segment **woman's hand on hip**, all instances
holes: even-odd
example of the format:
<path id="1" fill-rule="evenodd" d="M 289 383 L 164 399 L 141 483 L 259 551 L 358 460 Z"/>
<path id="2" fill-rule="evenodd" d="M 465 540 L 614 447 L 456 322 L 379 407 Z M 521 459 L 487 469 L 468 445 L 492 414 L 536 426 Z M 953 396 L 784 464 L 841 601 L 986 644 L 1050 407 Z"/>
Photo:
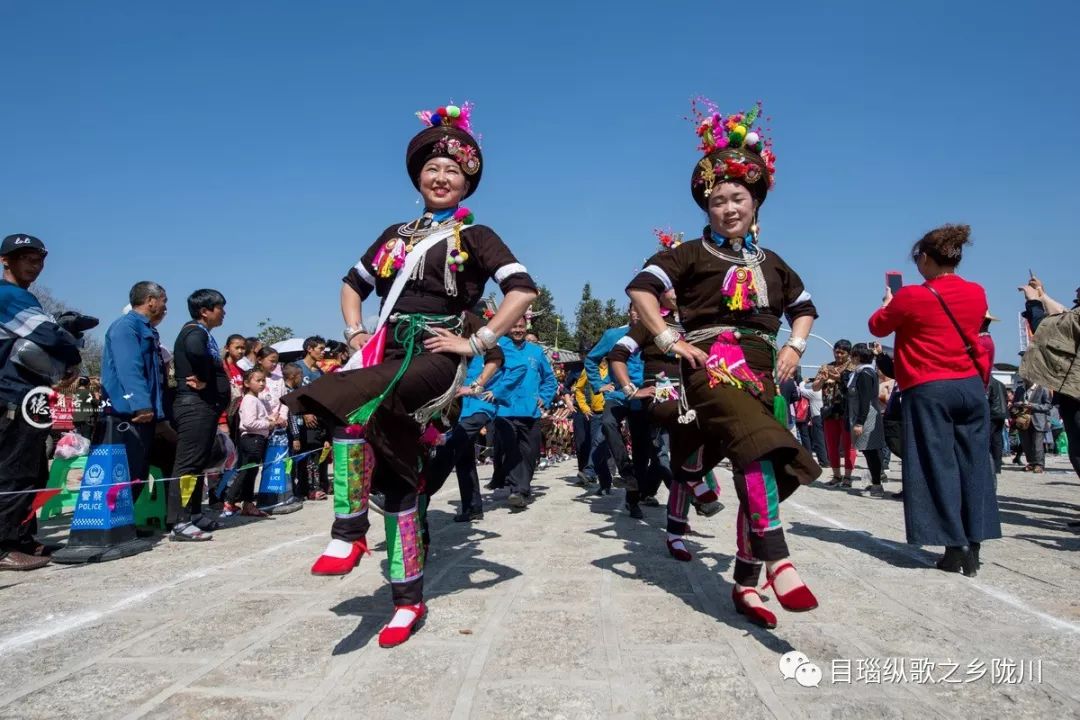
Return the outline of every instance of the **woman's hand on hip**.
<path id="1" fill-rule="evenodd" d="M 776 377 L 778 383 L 784 382 L 792 378 L 799 365 L 800 357 L 799 353 L 791 347 L 784 346 L 777 354 Z"/>
<path id="2" fill-rule="evenodd" d="M 430 328 L 434 336 L 424 340 L 424 347 L 428 352 L 448 353 L 466 356 L 473 356 L 473 351 L 468 339 L 459 336 L 444 328 Z"/>
<path id="3" fill-rule="evenodd" d="M 697 369 L 705 367 L 709 357 L 707 353 L 684 340 L 680 339 L 670 348 L 674 353 L 688 362 L 692 368 Z"/>

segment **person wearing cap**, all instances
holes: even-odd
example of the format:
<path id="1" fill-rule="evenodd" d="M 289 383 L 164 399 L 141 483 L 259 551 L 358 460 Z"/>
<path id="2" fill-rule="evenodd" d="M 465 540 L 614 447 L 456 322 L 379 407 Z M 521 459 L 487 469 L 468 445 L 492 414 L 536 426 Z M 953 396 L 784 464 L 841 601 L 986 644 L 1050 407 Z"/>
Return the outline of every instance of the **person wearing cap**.
<path id="1" fill-rule="evenodd" d="M 151 451 L 158 424 L 165 421 L 163 390 L 165 383 L 160 339 L 156 327 L 165 319 L 168 298 L 164 288 L 152 281 L 139 281 L 129 291 L 130 311 L 120 316 L 107 330 L 103 349 L 101 375 L 106 404 L 93 439 L 97 442 L 122 443 L 126 449 L 130 477 L 133 481 L 132 496 L 136 499 L 149 472 Z"/>
<path id="2" fill-rule="evenodd" d="M 625 288 L 659 350 L 680 356 L 683 386 L 692 414 L 684 412 L 731 459 L 735 489 L 739 499 L 732 601 L 737 611 L 758 626 L 774 628 L 778 619 L 766 606 L 757 588 L 763 564 L 775 598 L 786 611 L 810 611 L 819 603 L 791 563 L 778 506 L 800 486 L 818 478 L 823 470 L 787 429 L 787 404 L 777 398 L 777 385 L 794 376 L 818 311 L 798 274 L 774 251 L 759 244 L 758 212 L 773 182 L 775 162 L 770 144 L 755 127 L 761 105 L 725 117 L 707 100 L 702 108 L 695 103 L 694 112 L 702 154 L 691 174 L 691 195 L 709 220 L 700 237 L 658 255 Z M 685 336 L 668 326 L 661 314 L 661 297 L 674 290 Z M 790 323 L 791 336 L 785 344 L 776 342 L 783 317 Z"/>
<path id="3" fill-rule="evenodd" d="M 445 411 L 465 377 L 469 357 L 489 354 L 538 293 L 527 271 L 492 228 L 474 224 L 472 213 L 460 204 L 477 189 L 484 168 L 479 145 L 471 130 L 471 104 L 417 113 L 425 128 L 410 140 L 404 161 L 411 181 L 426 205 L 420 218 L 387 227 L 342 279 L 341 308 L 345 323 L 344 340 L 358 350 L 374 336 L 371 349 L 384 342 L 382 357 L 365 367 L 324 375 L 281 399 L 291 412 L 313 414 L 337 430 L 335 438 L 335 460 L 334 496 L 335 518 L 331 531 L 332 540 L 311 569 L 315 575 L 343 575 L 353 570 L 366 550 L 367 507 L 372 481 L 384 495 L 383 506 L 394 614 L 379 634 L 379 646 L 388 647 L 405 642 L 424 618 L 423 587 L 425 489 L 419 468 L 427 452 L 421 441 L 432 415 Z M 485 327 L 468 319 L 489 279 L 494 279 L 506 297 Z M 362 302 L 374 292 L 383 302 L 377 328 L 362 326 Z M 353 440 L 362 432 L 364 443 Z"/>
<path id="4" fill-rule="evenodd" d="M 48 548 L 35 540 L 36 520 L 32 509 L 35 489 L 45 488 L 47 480 L 46 442 L 50 430 L 32 424 L 23 411 L 24 401 L 33 388 L 53 384 L 53 378 L 40 376 L 13 359 L 13 354 L 21 348 L 29 347 L 44 352 L 48 360 L 68 369 L 67 377 L 72 377 L 81 362 L 76 338 L 58 324 L 28 289 L 43 271 L 47 250 L 41 240 L 25 233 L 6 236 L 0 246 L 0 256 L 3 266 L 3 278 L 0 282 L 0 493 L 16 492 L 25 494 L 0 494 L 0 570 L 33 570 L 49 563 Z"/>

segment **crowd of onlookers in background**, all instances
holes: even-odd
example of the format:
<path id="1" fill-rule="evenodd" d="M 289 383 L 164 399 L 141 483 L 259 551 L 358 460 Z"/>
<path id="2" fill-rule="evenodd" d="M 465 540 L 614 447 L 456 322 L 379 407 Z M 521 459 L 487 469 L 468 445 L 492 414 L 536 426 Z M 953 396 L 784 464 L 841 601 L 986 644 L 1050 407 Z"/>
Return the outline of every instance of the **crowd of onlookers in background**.
<path id="1" fill-rule="evenodd" d="M 222 515 L 264 516 L 256 500 L 257 466 L 272 458 L 277 447 L 293 455 L 289 492 L 295 500 L 325 500 L 332 490 L 328 475 L 330 432 L 314 415 L 291 415 L 280 400 L 287 392 L 340 369 L 350 356 L 345 344 L 308 336 L 298 359 L 284 363 L 280 353 L 257 338 L 230 334 L 221 347 L 212 333 L 224 323 L 226 298 L 214 289 L 197 290 L 185 300 L 189 318 L 168 350 L 156 330 L 168 311 L 166 289 L 152 281 L 137 282 L 129 292 L 130 309 L 110 324 L 105 335 L 100 376 L 79 377 L 81 333 L 98 322 L 74 312 L 53 318 L 28 289 L 44 268 L 45 244 L 29 235 L 11 235 L 0 246 L 5 271 L 0 290 L 0 569 L 25 570 L 46 565 L 50 548 L 35 540 L 36 522 L 30 510 L 34 491 L 46 485 L 49 455 L 95 444 L 123 444 L 136 500 L 153 464 L 168 478 L 192 477 L 195 486 L 169 481 L 166 526 L 175 541 L 208 541 L 221 522 L 203 511 L 206 503 L 221 503 Z M 890 294 L 870 327 L 900 321 L 906 311 L 916 323 L 897 335 L 897 354 L 875 342 L 836 341 L 833 361 L 821 366 L 811 379 L 798 375 L 779 389 L 788 402 L 791 430 L 831 473 L 827 486 L 853 487 L 857 453 L 862 453 L 868 471 L 866 492 L 882 497 L 892 455 L 904 455 L 905 435 L 911 438 L 910 412 L 930 407 L 923 393 L 908 393 L 895 379 L 911 372 L 912 346 L 945 365 L 968 362 L 940 349 L 961 340 L 974 365 L 954 375 L 960 381 L 979 369 L 987 411 L 979 410 L 977 423 L 989 423 L 989 456 L 994 473 L 1000 473 L 1006 455 L 1035 475 L 1044 472 L 1046 453 L 1066 453 L 1080 475 L 1080 288 L 1071 309 L 1051 298 L 1036 277 L 1023 286 L 1026 317 L 1035 336 L 1011 385 L 992 377 L 991 315 L 968 319 L 979 332 L 970 342 L 942 299 L 942 308 L 956 328 L 941 321 L 932 332 L 926 331 L 927 308 L 889 308 Z M 659 483 L 644 468 L 643 456 L 664 452 L 653 443 L 634 441 L 633 407 L 622 402 L 608 373 L 603 338 L 586 358 L 585 369 L 555 361 L 556 390 L 538 411 L 543 449 L 534 456 L 541 465 L 577 455 L 580 482 L 599 494 L 610 493 L 614 474 L 633 475 L 630 464 L 640 462 L 642 504 L 654 504 Z M 979 286 L 950 278 L 960 255 L 940 254 L 931 243 L 913 254 L 925 277 L 960 294 Z M 53 387 L 47 403 L 52 427 L 28 422 L 25 403 L 33 389 Z M 934 390 L 934 362 L 923 363 L 916 385 Z M 478 433 L 481 460 L 492 455 L 493 433 Z M 89 442 L 67 443 L 72 436 Z"/>

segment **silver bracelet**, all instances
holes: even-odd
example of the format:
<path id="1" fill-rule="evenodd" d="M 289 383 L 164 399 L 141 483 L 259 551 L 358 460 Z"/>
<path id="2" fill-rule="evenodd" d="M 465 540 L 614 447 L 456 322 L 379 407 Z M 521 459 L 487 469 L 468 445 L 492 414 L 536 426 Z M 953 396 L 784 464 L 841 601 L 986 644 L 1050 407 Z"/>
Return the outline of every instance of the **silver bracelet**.
<path id="1" fill-rule="evenodd" d="M 804 354 L 807 346 L 807 339 L 792 335 L 785 344 L 785 347 L 790 347 L 796 351 L 801 356 Z"/>
<path id="2" fill-rule="evenodd" d="M 474 356 L 479 356 L 484 354 L 485 350 L 481 346 L 481 341 L 478 339 L 476 334 L 472 334 L 468 340 L 469 344 Z"/>
<path id="3" fill-rule="evenodd" d="M 486 326 L 484 326 L 477 331 L 474 335 L 485 351 L 494 348 L 498 343 L 498 336 L 491 329 Z"/>
<path id="4" fill-rule="evenodd" d="M 363 334 L 366 332 L 362 324 L 352 325 L 346 327 L 343 334 L 346 343 L 350 342 L 352 338 L 359 334 Z"/>
<path id="5" fill-rule="evenodd" d="M 632 383 L 628 383 L 625 385 L 623 385 L 621 389 L 623 393 L 627 398 L 631 398 L 635 395 L 638 390 L 637 386 Z"/>
<path id="6" fill-rule="evenodd" d="M 668 327 L 654 337 L 654 343 L 663 353 L 668 353 L 671 349 L 680 339 L 679 333 L 674 328 Z"/>

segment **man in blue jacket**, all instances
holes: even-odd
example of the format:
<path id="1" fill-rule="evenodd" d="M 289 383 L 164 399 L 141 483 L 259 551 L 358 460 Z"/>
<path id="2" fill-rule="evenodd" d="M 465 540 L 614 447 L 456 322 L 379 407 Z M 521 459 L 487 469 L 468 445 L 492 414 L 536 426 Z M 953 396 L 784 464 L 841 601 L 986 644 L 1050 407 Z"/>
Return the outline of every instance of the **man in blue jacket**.
<path id="1" fill-rule="evenodd" d="M 47 423 L 32 422 L 25 410 L 34 402 L 47 404 L 47 394 L 32 393 L 35 388 L 46 387 L 56 382 L 50 377 L 39 377 L 31 367 L 46 369 L 54 364 L 70 371 L 66 374 L 73 379 L 81 360 L 76 338 L 57 323 L 28 289 L 43 270 L 47 250 L 41 240 L 29 235 L 17 234 L 6 237 L 0 245 L 3 273 L 0 283 L 0 493 L 23 493 L 19 494 L 0 494 L 0 570 L 26 571 L 39 568 L 49 563 L 47 547 L 35 541 L 36 521 L 31 510 L 34 497 L 32 490 L 44 488 L 47 482 L 46 441 L 50 431 Z M 17 344 L 19 361 L 13 359 Z"/>
<path id="2" fill-rule="evenodd" d="M 428 487 L 441 487 L 451 469 L 456 471 L 461 500 L 460 510 L 454 517 L 454 522 L 467 522 L 483 519 L 483 506 L 476 464 L 475 445 L 482 429 L 490 424 L 496 415 L 499 405 L 504 405 L 512 387 L 524 380 L 525 370 L 523 366 L 515 367 L 509 372 L 504 371 L 502 349 L 497 347 L 498 358 L 476 356 L 471 360 L 464 386 L 459 392 L 463 399 L 458 421 L 445 437 L 445 444 L 439 448 L 425 473 Z"/>
<path id="3" fill-rule="evenodd" d="M 541 436 L 539 421 L 542 409 L 552 403 L 557 387 L 557 381 L 541 346 L 526 341 L 527 321 L 522 316 L 509 331 L 509 337 L 500 338 L 499 343 L 505 355 L 504 372 L 515 374 L 523 371 L 522 378 L 509 389 L 506 405 L 499 405 L 494 425 L 498 450 L 503 456 L 502 464 L 511 490 L 508 501 L 513 508 L 524 508 L 531 496 L 531 481 L 540 452 Z"/>
<path id="4" fill-rule="evenodd" d="M 641 519 L 643 514 L 639 506 L 640 496 L 638 483 L 645 480 L 653 452 L 647 410 L 639 400 L 629 400 L 624 392 L 609 381 L 601 378 L 599 365 L 618 341 L 628 333 L 631 326 L 638 321 L 636 311 L 630 307 L 630 324 L 607 330 L 585 358 L 584 365 L 593 392 L 604 393 L 605 404 L 601 425 L 612 456 L 627 487 L 626 507 L 632 518 Z M 636 353 L 627 360 L 627 369 L 632 383 L 639 387 L 644 384 L 644 363 L 640 353 Z M 632 450 L 632 459 L 627 452 L 620 428 L 624 419 L 629 425 Z M 610 494 L 611 490 L 601 479 L 601 487 L 595 492 L 599 495 Z"/>
<path id="5" fill-rule="evenodd" d="M 106 406 L 95 435 L 95 442 L 122 443 L 126 450 L 130 478 L 134 481 L 146 481 L 149 471 L 150 457 L 157 424 L 164 421 L 163 390 L 165 384 L 160 339 L 156 328 L 166 316 L 168 299 L 164 288 L 154 282 L 142 281 L 135 284 L 128 293 L 131 310 L 113 322 L 106 333 L 102 359 L 101 377 Z M 141 493 L 142 484 L 132 485 L 133 500 Z"/>

